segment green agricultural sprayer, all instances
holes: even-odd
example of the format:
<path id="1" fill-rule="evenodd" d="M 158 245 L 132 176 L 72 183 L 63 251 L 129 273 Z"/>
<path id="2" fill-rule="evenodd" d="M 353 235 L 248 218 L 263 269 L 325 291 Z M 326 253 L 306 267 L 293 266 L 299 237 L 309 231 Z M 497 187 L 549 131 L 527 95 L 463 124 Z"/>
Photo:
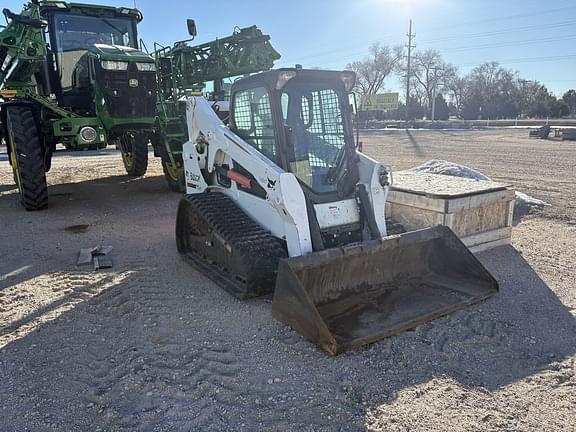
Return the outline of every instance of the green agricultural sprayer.
<path id="1" fill-rule="evenodd" d="M 136 9 L 51 1 L 33 0 L 26 4 L 20 14 L 3 9 L 8 24 L 0 30 L 0 137 L 6 142 L 9 158 L 23 206 L 28 210 L 44 209 L 48 202 L 46 179 L 57 144 L 63 144 L 67 150 L 101 149 L 112 143 L 120 149 L 126 172 L 132 176 L 141 176 L 146 172 L 148 161 L 148 143 L 152 142 L 155 155 L 160 157 L 168 183 L 175 190 L 184 190 L 181 148 L 187 137 L 184 115 L 185 96 L 204 89 L 206 81 L 214 81 L 214 95 L 222 100 L 222 79 L 269 69 L 279 56 L 269 43 L 269 38 L 254 27 L 239 30 L 231 36 L 194 47 L 183 41 L 166 48 L 158 46 L 153 55 L 144 52 L 138 38 L 137 27 L 143 15 Z M 195 35 L 194 21 L 189 20 L 189 32 Z"/>

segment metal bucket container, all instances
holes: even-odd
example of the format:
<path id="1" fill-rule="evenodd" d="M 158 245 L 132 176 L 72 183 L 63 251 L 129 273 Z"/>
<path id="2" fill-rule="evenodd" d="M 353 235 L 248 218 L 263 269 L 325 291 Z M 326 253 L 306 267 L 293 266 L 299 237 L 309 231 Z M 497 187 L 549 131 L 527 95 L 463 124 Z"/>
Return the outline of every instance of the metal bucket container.
<path id="1" fill-rule="evenodd" d="M 400 332 L 490 297 L 498 291 L 498 283 L 451 230 L 443 225 L 390 237 L 313 253 L 309 255 L 280 260 L 272 309 L 274 318 L 288 325 L 333 356 Z"/>

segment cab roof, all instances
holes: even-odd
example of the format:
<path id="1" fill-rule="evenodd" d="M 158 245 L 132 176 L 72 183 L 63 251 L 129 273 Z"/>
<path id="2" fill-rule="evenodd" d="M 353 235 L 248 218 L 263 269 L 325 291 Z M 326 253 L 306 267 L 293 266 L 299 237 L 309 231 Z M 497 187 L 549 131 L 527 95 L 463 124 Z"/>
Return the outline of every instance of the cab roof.
<path id="1" fill-rule="evenodd" d="M 43 0 L 39 3 L 42 12 L 49 11 L 59 11 L 64 12 L 68 11 L 73 12 L 86 12 L 92 14 L 98 15 L 100 14 L 108 16 L 113 15 L 121 17 L 122 16 L 129 16 L 135 19 L 139 22 L 142 21 L 143 17 L 142 13 L 136 8 L 121 7 L 79 3 L 73 3 L 56 0 Z"/>
<path id="2" fill-rule="evenodd" d="M 354 83 L 356 75 L 351 71 L 341 71 L 314 69 L 306 69 L 295 67 L 297 68 L 284 68 L 274 69 L 248 76 L 237 81 L 233 85 L 236 89 L 253 87 L 262 84 L 274 89 L 278 90 L 289 81 L 296 80 L 300 80 L 310 82 L 325 82 L 343 86 L 350 90 Z M 347 86 L 341 78 L 346 75 L 351 81 Z M 282 77 L 290 76 L 291 77 L 283 81 Z"/>

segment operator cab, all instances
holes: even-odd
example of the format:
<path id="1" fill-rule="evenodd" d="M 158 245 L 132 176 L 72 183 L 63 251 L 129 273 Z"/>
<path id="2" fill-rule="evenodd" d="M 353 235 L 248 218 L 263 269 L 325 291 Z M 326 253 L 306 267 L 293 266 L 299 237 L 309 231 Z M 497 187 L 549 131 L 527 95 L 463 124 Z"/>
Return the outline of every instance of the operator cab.
<path id="1" fill-rule="evenodd" d="M 73 86 L 73 74 L 80 60 L 89 48 L 98 44 L 114 45 L 137 48 L 136 31 L 136 20 L 130 15 L 119 17 L 109 13 L 102 15 L 101 11 L 97 14 L 92 14 L 90 10 L 77 8 L 64 11 L 55 11 L 49 14 L 49 24 L 51 28 L 51 46 L 55 54 L 62 85 L 63 92 L 71 90 Z"/>
<path id="2" fill-rule="evenodd" d="M 133 66 L 133 75 L 137 74 L 142 68 L 129 64 L 130 56 L 134 56 L 134 61 L 147 63 L 144 72 L 155 72 L 154 64 L 150 57 L 138 51 L 137 25 L 142 19 L 142 15 L 137 9 L 121 8 L 83 4 L 58 2 L 41 2 L 41 15 L 48 23 L 48 31 L 51 56 L 49 64 L 53 62 L 56 67 L 56 76 L 51 79 L 50 93 L 54 93 L 62 106 L 69 108 L 81 115 L 96 115 L 96 108 L 94 104 L 94 82 L 98 81 L 105 98 L 116 96 L 126 102 L 126 94 L 122 95 L 117 87 L 120 81 L 126 81 L 126 88 L 131 77 L 137 80 L 133 83 L 144 81 L 138 77 L 128 76 Z M 148 85 L 155 95 L 155 73 L 151 73 Z M 103 78 L 108 73 L 118 75 L 123 72 L 122 77 L 107 77 L 105 82 L 100 82 L 99 78 Z M 153 105 L 152 97 L 145 105 Z M 106 105 L 110 107 L 111 101 L 106 100 Z M 135 116 L 143 113 L 127 113 Z"/>
<path id="3" fill-rule="evenodd" d="M 335 195 L 343 198 L 351 195 L 358 180 L 358 173 L 349 94 L 354 84 L 355 74 L 349 71 L 338 72 L 334 71 L 310 70 L 296 68 L 272 70 L 248 77 L 234 83 L 231 92 L 231 112 L 230 125 L 231 129 L 268 158 L 286 171 L 293 172 L 314 202 L 321 202 L 333 199 Z"/>

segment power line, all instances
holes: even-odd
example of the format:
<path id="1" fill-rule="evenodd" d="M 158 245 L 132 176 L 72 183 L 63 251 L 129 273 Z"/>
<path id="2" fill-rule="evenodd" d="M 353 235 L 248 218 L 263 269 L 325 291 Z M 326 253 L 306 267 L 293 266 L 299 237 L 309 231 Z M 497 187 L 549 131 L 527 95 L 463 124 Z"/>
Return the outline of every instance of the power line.
<path id="1" fill-rule="evenodd" d="M 490 22 L 503 21 L 512 19 L 521 18 L 551 14 L 558 12 L 567 12 L 565 11 L 576 9 L 576 6 L 562 7 L 564 8 L 551 9 L 521 14 L 517 14 L 499 17 L 465 22 L 460 23 L 451 25 L 451 28 L 473 25 L 474 24 L 482 24 Z M 445 27 L 438 27 L 431 30 L 440 29 L 445 29 Z"/>
<path id="2" fill-rule="evenodd" d="M 473 49 L 495 48 L 507 46 L 516 46 L 529 45 L 533 43 L 539 43 L 548 41 L 571 40 L 574 36 L 559 37 L 553 36 L 553 37 L 510 42 L 505 44 L 501 42 L 490 44 L 442 49 L 442 52 L 446 52 L 469 51 Z M 298 59 L 281 60 L 286 63 L 297 62 L 312 58 L 316 59 L 326 57 L 335 54 L 345 54 L 345 57 L 339 56 L 339 60 L 352 60 L 368 54 L 368 48 L 361 51 L 355 50 L 343 50 L 340 48 L 332 50 L 317 52 L 303 56 L 299 56 Z M 471 38 L 493 36 L 512 33 L 518 31 L 527 31 L 542 28 L 542 24 L 522 27 L 491 32 L 487 32 L 458 36 L 449 36 L 456 40 Z M 576 24 L 576 20 L 570 20 L 557 23 L 545 24 L 545 29 L 569 26 Z M 438 41 L 448 40 L 448 37 L 421 41 L 421 43 L 429 45 L 431 42 Z"/>
<path id="3" fill-rule="evenodd" d="M 576 39 L 576 35 L 566 35 L 568 36 L 557 37 L 553 37 L 536 39 L 532 39 L 520 41 L 501 42 L 499 43 L 478 45 L 457 47 L 455 48 L 442 49 L 441 52 L 467 52 L 478 49 L 497 48 L 507 47 L 522 46 L 531 45 L 546 42 L 555 42 Z"/>
<path id="4" fill-rule="evenodd" d="M 562 61 L 567 60 L 576 59 L 576 54 L 567 54 L 569 55 L 549 56 L 531 57 L 517 58 L 507 59 L 493 60 L 500 64 L 506 64 L 529 63 L 533 63 L 555 61 Z M 479 63 L 460 64 L 459 67 L 466 67 L 477 66 Z"/>
<path id="5" fill-rule="evenodd" d="M 469 39 L 494 36 L 532 30 L 557 28 L 569 26 L 575 24 L 575 20 L 554 23 L 525 26 L 492 31 L 467 34 L 458 36 L 454 35 L 450 36 L 422 41 L 424 43 L 439 42 L 459 39 Z M 494 48 L 521 46 L 551 42 L 570 40 L 576 39 L 576 36 L 569 35 L 567 36 L 561 36 L 505 42 L 492 43 L 486 44 L 442 49 L 441 52 L 469 52 L 475 50 Z M 338 60 L 328 62 L 325 66 L 338 63 L 341 64 L 368 54 L 368 50 L 358 51 L 342 51 L 342 49 L 337 49 L 298 57 L 298 61 L 309 58 L 313 58 L 317 59 L 339 53 Z M 576 9 L 576 6 L 552 9 L 530 13 L 518 14 L 490 19 L 473 21 L 464 24 L 484 23 L 491 21 L 500 21 L 515 18 L 547 14 Z M 575 58 L 571 55 L 566 55 L 562 56 L 553 56 L 500 60 L 501 64 L 505 62 L 509 64 L 539 62 L 560 61 Z M 288 63 L 291 61 L 282 59 L 281 62 Z M 461 67 L 465 67 L 469 65 L 458 65 Z M 344 53 L 348 55 L 342 57 Z"/>
<path id="6" fill-rule="evenodd" d="M 433 39 L 423 40 L 422 43 L 427 43 L 446 40 L 456 40 L 509 33 L 513 33 L 517 31 L 527 31 L 536 29 L 547 28 L 554 28 L 566 26 L 576 23 L 576 21 L 573 20 L 547 24 L 546 23 L 509 29 L 478 33 L 467 35 L 452 35 Z M 537 16 L 576 9 L 576 6 L 569 6 L 567 7 L 544 10 L 522 14 L 517 14 L 500 17 L 464 22 L 457 24 L 451 24 L 450 28 L 459 27 L 463 25 L 469 26 L 475 24 L 480 24 L 488 22 L 499 21 L 524 17 Z M 319 55 L 327 55 L 328 52 L 332 53 L 341 52 L 341 48 L 327 52 L 316 53 L 300 57 L 299 59 L 315 57 Z M 380 38 L 385 39 L 394 36 L 391 34 L 386 35 L 380 35 Z M 445 30 L 446 26 L 429 29 L 432 30 Z M 327 41 L 316 46 L 327 45 L 331 43 Z"/>
<path id="7" fill-rule="evenodd" d="M 427 44 L 438 41 L 449 40 L 459 40 L 478 37 L 511 33 L 518 31 L 525 31 L 541 29 L 542 27 L 549 28 L 554 28 L 566 26 L 576 23 L 576 21 L 566 21 L 558 23 L 544 24 L 522 27 L 514 29 L 508 29 L 492 32 L 479 33 L 470 35 L 453 35 L 442 38 L 431 39 L 421 41 L 422 43 Z M 450 27 L 452 29 L 457 27 L 488 23 L 489 22 L 504 21 L 512 19 L 553 14 L 559 12 L 564 12 L 576 9 L 576 6 L 568 6 L 566 7 L 543 10 L 528 13 L 518 14 L 472 21 L 463 22 L 456 24 L 451 24 Z M 324 57 L 333 54 L 343 52 L 341 48 L 329 51 L 325 51 L 308 54 L 301 56 L 297 59 L 282 60 L 288 63 L 298 62 L 310 58 Z M 355 55 L 350 49 L 349 51 L 343 51 L 355 56 L 368 54 L 366 49 L 361 52 L 354 51 Z M 382 40 L 394 36 L 392 34 L 379 36 Z M 445 30 L 446 26 L 429 29 L 432 30 Z M 330 42 L 326 42 L 316 46 L 326 45 Z"/>
<path id="8" fill-rule="evenodd" d="M 562 37 L 554 37 L 516 41 L 507 42 L 460 47 L 448 49 L 443 49 L 440 51 L 442 54 L 452 52 L 460 53 L 469 52 L 476 50 L 493 48 L 497 48 L 521 46 L 527 46 L 536 44 L 572 40 L 576 40 L 576 35 L 569 35 Z M 348 56 L 339 56 L 339 59 L 328 63 L 328 64 L 341 63 L 357 58 L 359 53 Z M 367 54 L 366 50 L 361 54 Z M 551 56 L 556 58 L 562 56 Z"/>
<path id="9" fill-rule="evenodd" d="M 576 22 L 576 20 L 566 21 L 557 23 L 533 25 L 486 32 L 468 34 L 447 36 L 431 39 L 422 40 L 421 43 L 426 44 L 456 40 L 479 38 L 489 37 L 494 36 L 519 32 L 547 29 L 546 30 L 563 27 L 572 27 Z"/>

